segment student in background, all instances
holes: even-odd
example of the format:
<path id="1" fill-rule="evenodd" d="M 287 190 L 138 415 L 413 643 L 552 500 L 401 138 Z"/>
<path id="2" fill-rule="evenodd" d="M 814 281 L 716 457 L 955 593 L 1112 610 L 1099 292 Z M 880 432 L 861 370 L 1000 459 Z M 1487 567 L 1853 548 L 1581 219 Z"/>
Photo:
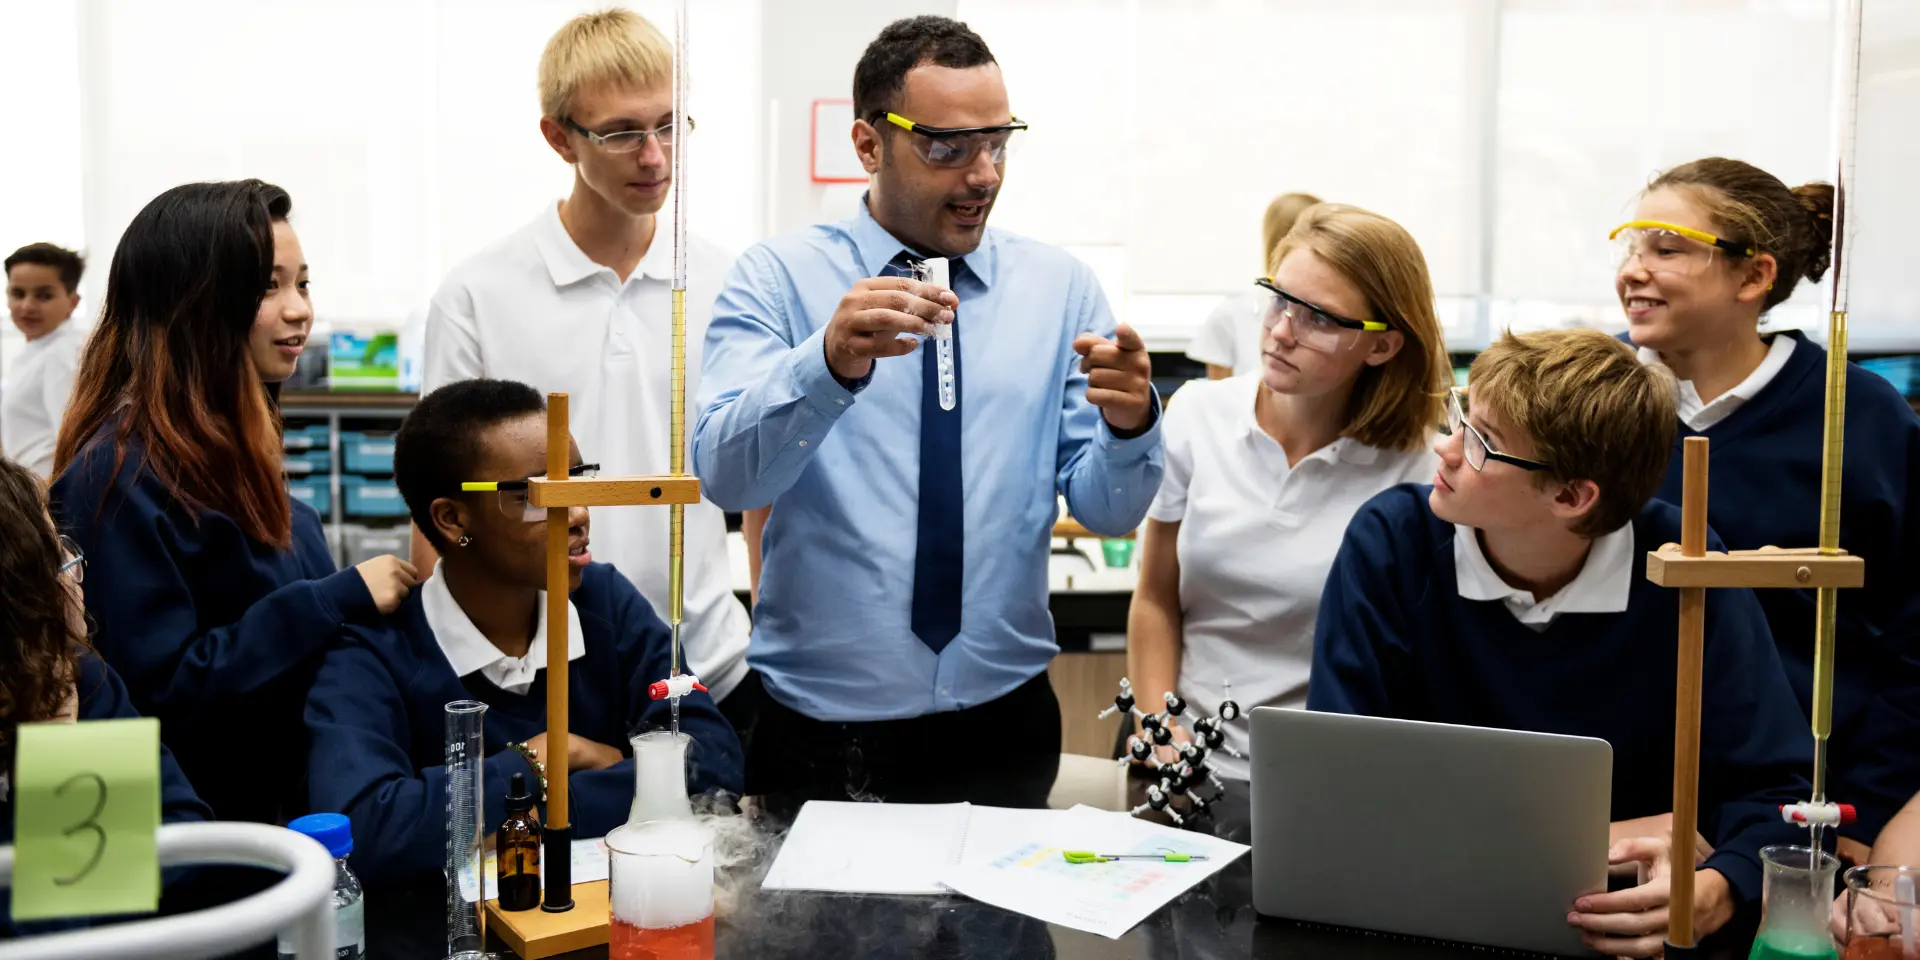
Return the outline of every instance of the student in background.
<path id="1" fill-rule="evenodd" d="M 1165 423 L 1167 469 L 1143 532 L 1141 571 L 1129 613 L 1128 672 L 1143 709 L 1158 710 L 1165 691 L 1175 691 L 1203 714 L 1212 715 L 1222 698 L 1224 681 L 1232 681 L 1234 699 L 1246 706 L 1304 707 L 1316 616 L 1331 561 L 1353 513 L 1373 495 L 1398 483 L 1430 479 L 1438 462 L 1431 448 L 1431 429 L 1443 418 L 1442 396 L 1451 379 L 1424 257 L 1412 236 L 1392 220 L 1349 206 L 1323 204 L 1311 208 L 1275 249 L 1275 274 L 1256 288 L 1263 301 L 1264 369 L 1182 387 Z M 1226 777 L 1246 778 L 1247 762 L 1219 753 L 1213 762 Z M 1245 754 L 1249 746 L 1243 728 L 1227 726 L 1228 744 Z"/>
<path id="2" fill-rule="evenodd" d="M 1818 546 L 1827 352 L 1799 331 L 1762 332 L 1766 312 L 1789 298 L 1802 278 L 1817 282 L 1829 267 L 1834 190 L 1821 183 L 1790 189 L 1774 176 L 1738 160 L 1709 158 L 1681 165 L 1655 178 L 1615 237 L 1621 253 L 1615 287 L 1643 361 L 1661 361 L 1677 373 L 1679 437 L 1703 435 L 1711 439 L 1709 522 L 1731 549 Z M 1849 363 L 1846 372 L 1845 438 L 1839 546 L 1866 561 L 1864 589 L 1839 591 L 1828 796 L 1857 806 L 1860 819 L 1839 831 L 1855 857 L 1920 786 L 1920 593 L 1912 584 L 1920 559 L 1920 506 L 1911 501 L 1920 486 L 1920 418 L 1888 381 Z M 1815 626 L 1815 590 L 1762 590 L 1757 593 L 1803 712 L 1810 709 Z M 1677 441 L 1658 497 L 1679 504 L 1684 473 Z"/>
<path id="3" fill-rule="evenodd" d="M 1630 348 L 1601 332 L 1583 329 L 1507 335 L 1474 360 L 1468 398 L 1454 393 L 1433 486 L 1404 485 L 1379 494 L 1358 512 L 1332 565 L 1317 627 L 1308 709 L 1602 738 L 1613 750 L 1611 863 L 1648 865 L 1647 881 L 1632 889 L 1580 897 L 1568 916 L 1595 950 L 1617 956 L 1652 956 L 1662 948 L 1671 871 L 1672 721 L 1678 593 L 1645 580 L 1645 555 L 1681 538 L 1679 509 L 1650 498 L 1664 473 L 1675 422 L 1671 380 L 1662 369 L 1638 364 Z M 1700 867 L 1695 886 L 1697 930 L 1710 934 L 1762 893 L 1761 846 L 1805 841 L 1805 828 L 1782 822 L 1777 806 L 1805 799 L 1812 746 L 1752 591 L 1716 590 L 1707 607 L 1699 810 L 1702 834 L 1680 868 Z"/>
<path id="4" fill-rule="evenodd" d="M 162 193 L 132 218 L 115 251 L 100 321 L 82 356 L 78 384 L 57 448 L 54 513 L 91 560 L 94 582 L 85 599 L 100 654 L 125 680 L 134 707 L 161 720 L 163 740 L 220 819 L 282 822 L 284 803 L 298 803 L 306 740 L 299 711 L 322 651 L 344 623 L 394 609 L 414 581 L 408 564 L 388 555 L 338 573 L 316 512 L 291 500 L 284 482 L 275 388 L 294 371 L 312 320 L 306 263 L 288 218 L 292 203 L 284 190 L 256 180 L 187 184 Z"/>
<path id="5" fill-rule="evenodd" d="M 28 343 L 13 363 L 0 398 L 0 451 L 44 480 L 51 476 L 56 438 L 71 389 L 85 330 L 69 321 L 80 300 L 78 289 L 85 260 L 77 253 L 49 243 L 36 243 L 20 248 L 5 259 L 7 302 L 12 321 Z"/>
<path id="6" fill-rule="evenodd" d="M 1268 299 L 1257 290 L 1225 298 L 1197 329 L 1186 353 L 1190 359 L 1206 364 L 1208 379 L 1218 379 L 1259 371 L 1262 367 L 1263 321 Z M 1288 193 L 1277 197 L 1268 204 L 1262 219 L 1263 269 L 1270 275 L 1275 268 L 1275 251 L 1302 212 L 1321 201 L 1309 193 Z"/>
<path id="7" fill-rule="evenodd" d="M 574 169 L 572 193 L 546 206 L 533 221 L 455 268 L 433 298 L 426 323 L 423 390 L 430 391 L 456 380 L 480 377 L 510 379 L 570 395 L 571 428 L 611 475 L 667 474 L 670 456 L 672 230 L 664 209 L 670 197 L 673 130 L 671 45 L 655 26 L 631 11 L 612 9 L 575 17 L 551 37 L 539 62 L 540 130 L 552 150 Z M 748 614 L 733 594 L 723 511 L 706 500 L 684 508 L 684 646 L 688 663 L 743 731 L 750 726 L 758 688 L 751 685 L 738 702 L 729 698 L 747 674 Z M 600 557 L 627 575 L 657 611 L 669 608 L 669 515 L 662 508 L 609 511 L 601 517 Z M 708 317 L 730 257 L 704 239 L 692 237 L 687 250 L 686 387 L 689 402 L 698 388 Z M 757 561 L 758 537 L 748 537 L 749 554 Z M 416 560 L 430 552 L 417 536 Z"/>
<path id="8" fill-rule="evenodd" d="M 85 612 L 82 595 L 86 561 L 75 543 L 57 534 L 48 512 L 42 479 L 18 464 L 0 457 L 0 592 L 6 599 L 0 606 L 0 846 L 14 842 L 15 815 L 12 785 L 18 782 L 15 760 L 19 724 L 44 721 L 69 722 L 138 716 L 119 677 L 87 645 Z M 202 821 L 211 816 L 164 745 L 160 746 L 160 816 L 163 823 Z M 11 920 L 7 888 L 0 886 L 0 939 L 81 925 L 72 921 L 32 922 L 17 928 Z"/>
<path id="9" fill-rule="evenodd" d="M 526 488 L 462 493 L 466 481 L 520 481 L 545 474 L 547 444 L 544 395 L 519 382 L 480 379 L 455 382 L 424 397 L 405 419 L 396 438 L 395 477 L 415 521 L 441 557 L 432 575 L 393 614 L 378 623 L 346 627 L 340 643 L 327 653 L 308 700 L 306 719 L 312 738 L 309 785 L 313 809 L 344 812 L 354 823 L 354 868 L 370 883 L 438 874 L 445 859 L 444 707 L 452 700 L 477 699 L 486 703 L 485 824 L 500 823 L 509 777 L 524 773 L 537 798 L 545 795 L 545 762 L 554 751 L 566 750 L 574 834 L 597 837 L 626 821 L 635 788 L 628 735 L 668 724 L 669 702 L 649 699 L 648 686 L 669 676 L 670 632 L 633 585 L 611 566 L 592 562 L 588 509 L 571 510 L 568 613 L 569 737 L 565 744 L 549 742 L 546 724 L 547 622 L 545 510 L 526 506 Z M 741 792 L 743 756 L 734 732 L 707 694 L 697 691 L 682 700 L 679 729 L 691 736 L 689 790 Z M 571 463 L 583 476 L 592 469 L 574 449 Z"/>

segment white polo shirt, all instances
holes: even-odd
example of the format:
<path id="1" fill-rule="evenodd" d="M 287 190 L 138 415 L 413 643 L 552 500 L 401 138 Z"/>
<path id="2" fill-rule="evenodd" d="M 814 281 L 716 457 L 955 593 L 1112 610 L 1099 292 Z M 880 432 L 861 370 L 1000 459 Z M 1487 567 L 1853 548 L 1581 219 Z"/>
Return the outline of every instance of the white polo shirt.
<path id="1" fill-rule="evenodd" d="M 1775 334 L 1761 364 L 1740 383 L 1710 402 L 1703 402 L 1692 381 L 1677 381 L 1676 388 L 1677 412 L 1680 420 L 1695 432 L 1704 432 L 1722 421 L 1739 407 L 1758 395 L 1784 368 L 1795 347 L 1794 337 Z M 1660 354 L 1650 348 L 1641 347 L 1636 350 L 1642 364 L 1661 362 Z"/>
<path id="2" fill-rule="evenodd" d="M 1262 368 L 1261 353 L 1262 326 L 1265 308 L 1272 295 L 1257 287 L 1251 287 L 1247 291 L 1225 298 L 1196 330 L 1187 350 L 1187 357 L 1202 363 L 1230 368 L 1235 376 L 1258 372 Z"/>
<path id="3" fill-rule="evenodd" d="M 87 333 L 76 316 L 39 339 L 29 342 L 15 360 L 0 396 L 0 451 L 44 480 L 51 477 L 57 435 L 74 382 L 79 355 Z"/>
<path id="4" fill-rule="evenodd" d="M 1496 573 L 1482 550 L 1476 528 L 1455 524 L 1454 552 L 1457 592 L 1464 599 L 1480 601 L 1502 601 L 1519 622 L 1537 632 L 1544 631 L 1560 613 L 1620 613 L 1628 609 L 1634 563 L 1634 530 L 1631 522 L 1594 540 L 1581 569 L 1573 581 L 1544 600 L 1536 600 L 1532 592 L 1511 586 Z"/>
<path id="5" fill-rule="evenodd" d="M 623 284 L 612 269 L 590 260 L 565 231 L 557 203 L 548 205 L 534 221 L 455 268 L 432 299 L 426 322 L 423 391 L 462 379 L 484 377 L 522 381 L 543 392 L 568 392 L 572 432 L 586 461 L 599 463 L 606 475 L 665 474 L 670 468 L 672 242 L 666 212 L 646 255 Z M 685 508 L 685 618 L 681 635 L 689 666 L 719 700 L 747 673 L 748 615 L 732 593 L 723 511 L 705 500 Z M 635 505 L 593 510 L 591 548 L 596 560 L 612 563 L 635 584 L 663 621 L 668 613 L 669 509 Z M 688 248 L 686 314 L 686 396 L 696 395 L 710 310 L 731 260 L 713 245 L 693 237 Z M 689 473 L 695 409 L 686 410 Z"/>
<path id="6" fill-rule="evenodd" d="M 1398 483 L 1429 480 L 1439 462 L 1431 450 L 1385 451 L 1345 437 L 1288 466 L 1286 451 L 1258 425 L 1254 411 L 1261 377 L 1257 372 L 1216 381 L 1193 381 L 1182 387 L 1165 409 L 1165 474 L 1149 517 L 1181 524 L 1177 537 L 1183 640 L 1178 691 L 1199 714 L 1212 715 L 1222 698 L 1222 681 L 1232 680 L 1232 696 L 1245 711 L 1257 706 L 1305 708 L 1317 612 L 1325 582 L 1351 517 L 1370 497 Z M 1225 777 L 1247 779 L 1247 763 L 1222 753 L 1210 760 Z M 1244 754 L 1250 750 L 1245 722 L 1226 724 L 1227 743 Z"/>

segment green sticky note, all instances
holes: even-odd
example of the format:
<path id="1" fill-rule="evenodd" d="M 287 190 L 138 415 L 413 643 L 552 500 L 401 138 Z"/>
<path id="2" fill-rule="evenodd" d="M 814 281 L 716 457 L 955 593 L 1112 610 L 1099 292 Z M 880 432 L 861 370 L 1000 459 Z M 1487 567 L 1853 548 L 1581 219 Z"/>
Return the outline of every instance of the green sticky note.
<path id="1" fill-rule="evenodd" d="M 156 911 L 161 884 L 155 837 L 160 818 L 159 723 L 151 717 L 66 723 L 31 723 L 18 726 L 15 772 L 15 862 L 11 902 L 14 921 Z"/>

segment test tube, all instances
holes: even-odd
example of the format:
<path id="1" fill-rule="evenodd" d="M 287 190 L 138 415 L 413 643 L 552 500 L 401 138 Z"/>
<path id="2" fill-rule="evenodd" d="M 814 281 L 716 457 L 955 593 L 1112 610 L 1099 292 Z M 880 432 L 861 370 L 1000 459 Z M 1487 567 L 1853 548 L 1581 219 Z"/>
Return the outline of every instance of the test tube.
<path id="1" fill-rule="evenodd" d="M 939 401 L 941 410 L 952 411 L 957 403 L 956 370 L 951 323 L 932 323 L 929 336 L 936 353 L 936 362 L 939 381 Z M 947 258 L 930 258 L 915 264 L 915 278 L 951 290 L 949 262 Z"/>
<path id="2" fill-rule="evenodd" d="M 483 745 L 483 716 L 489 706 L 478 700 L 459 700 L 445 704 L 446 860 L 447 960 L 482 960 L 489 955 L 485 952 L 482 825 Z"/>

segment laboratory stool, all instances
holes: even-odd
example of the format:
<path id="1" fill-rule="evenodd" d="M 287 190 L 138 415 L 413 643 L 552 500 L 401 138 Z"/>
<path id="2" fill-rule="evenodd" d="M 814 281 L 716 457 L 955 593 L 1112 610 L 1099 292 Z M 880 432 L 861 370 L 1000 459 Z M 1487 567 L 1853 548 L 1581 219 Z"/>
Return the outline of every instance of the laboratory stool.
<path id="1" fill-rule="evenodd" d="M 1111 759 L 1076 754 L 1062 753 L 1059 770 L 1049 796 L 1049 808 L 1066 809 L 1082 804 L 1101 810 L 1124 811 L 1128 809 L 1126 801 L 1126 767 Z"/>
<path id="2" fill-rule="evenodd" d="M 201 911 L 141 921 L 14 939 L 0 946 L 0 954 L 11 960 L 108 960 L 143 958 L 176 958 L 180 960 L 227 956 L 235 951 L 274 940 L 283 928 L 293 934 L 299 960 L 333 959 L 335 931 L 332 900 L 336 874 L 333 857 L 315 840 L 281 827 L 239 822 L 209 822 L 162 825 L 155 832 L 160 865 L 221 864 L 252 866 L 286 872 L 286 876 L 266 890 L 240 900 Z M 14 870 L 14 847 L 0 845 L 0 885 L 10 885 Z"/>

